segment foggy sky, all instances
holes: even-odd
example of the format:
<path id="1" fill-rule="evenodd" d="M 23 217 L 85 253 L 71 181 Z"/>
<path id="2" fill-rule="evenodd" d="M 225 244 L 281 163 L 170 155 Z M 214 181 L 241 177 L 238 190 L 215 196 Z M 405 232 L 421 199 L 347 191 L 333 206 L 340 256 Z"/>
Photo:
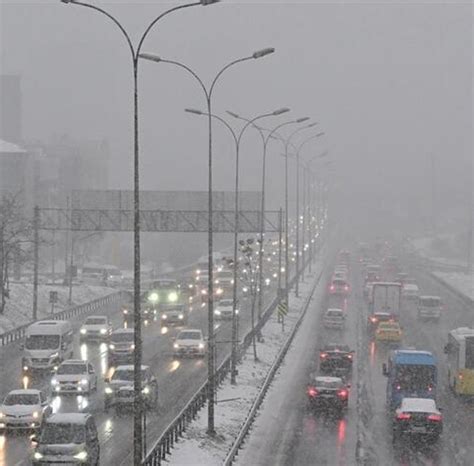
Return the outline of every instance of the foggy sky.
<path id="1" fill-rule="evenodd" d="M 311 116 L 327 136 L 307 145 L 302 155 L 307 158 L 328 149 L 333 157 L 338 188 L 348 200 L 356 193 L 383 198 L 398 192 L 409 210 L 430 205 L 430 155 L 436 158 L 437 193 L 441 197 L 465 198 L 472 179 L 472 6 L 467 3 L 401 2 L 352 2 L 346 3 L 224 1 L 216 6 L 193 8 L 168 16 L 148 38 L 142 50 L 188 64 L 208 83 L 224 64 L 264 47 L 276 47 L 276 54 L 237 66 L 224 75 L 214 91 L 214 112 L 221 115 L 228 109 L 250 117 L 288 105 L 293 113 L 266 120 L 269 128 L 294 117 Z M 106 18 L 80 7 L 49 1 L 1 1 L 1 73 L 22 75 L 24 132 L 26 139 L 44 139 L 65 133 L 77 138 L 108 138 L 111 149 L 111 188 L 131 188 L 132 176 L 132 76 L 129 52 L 119 32 Z M 140 63 L 141 169 L 143 189 L 207 189 L 206 119 L 183 113 L 184 107 L 204 108 L 204 98 L 197 84 L 182 70 L 166 64 Z M 136 2 L 110 1 L 99 3 L 119 18 L 135 39 L 153 17 L 176 3 L 156 1 Z M 224 128 L 214 124 L 215 189 L 233 189 L 234 157 L 232 141 Z M 242 145 L 242 189 L 259 189 L 262 148 L 257 134 L 249 130 Z M 269 154 L 269 198 L 273 208 L 282 203 L 283 162 L 281 145 L 272 142 Z M 230 118 L 229 122 L 237 128 L 241 125 Z"/>

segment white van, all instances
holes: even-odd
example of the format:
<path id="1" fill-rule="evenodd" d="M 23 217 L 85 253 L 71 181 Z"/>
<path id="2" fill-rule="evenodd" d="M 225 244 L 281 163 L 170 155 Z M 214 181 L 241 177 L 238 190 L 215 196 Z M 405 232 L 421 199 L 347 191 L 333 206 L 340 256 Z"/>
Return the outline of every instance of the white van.
<path id="1" fill-rule="evenodd" d="M 418 300 L 419 294 L 419 289 L 417 285 L 415 284 L 406 284 L 408 283 L 402 285 L 402 295 L 405 300 Z"/>
<path id="2" fill-rule="evenodd" d="M 42 371 L 49 370 L 54 370 L 65 359 L 72 358 L 73 354 L 73 330 L 70 321 L 52 320 L 45 320 L 36 322 L 29 326 L 26 331 L 24 344 L 22 345 L 23 351 L 22 366 L 24 374 L 38 369 Z"/>

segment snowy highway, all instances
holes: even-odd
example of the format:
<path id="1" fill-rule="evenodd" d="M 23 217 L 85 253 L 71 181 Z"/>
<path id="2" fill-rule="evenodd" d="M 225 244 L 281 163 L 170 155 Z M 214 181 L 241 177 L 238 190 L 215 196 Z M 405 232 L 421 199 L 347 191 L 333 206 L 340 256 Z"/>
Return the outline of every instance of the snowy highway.
<path id="1" fill-rule="evenodd" d="M 438 404 L 443 410 L 444 430 L 439 444 L 409 443 L 393 444 L 391 426 L 385 404 L 386 379 L 382 373 L 382 364 L 386 362 L 389 349 L 370 340 L 366 332 L 367 304 L 362 295 L 362 276 L 356 263 L 351 272 L 352 293 L 346 302 L 340 303 L 347 308 L 347 324 L 344 332 L 324 329 L 321 320 L 323 309 L 337 304 L 332 297 L 328 299 L 324 289 L 312 304 L 312 313 L 307 314 L 304 328 L 300 329 L 297 339 L 272 387 L 256 420 L 252 433 L 238 457 L 237 464 L 274 465 L 351 465 L 355 464 L 386 465 L 471 465 L 474 458 L 474 448 L 470 426 L 474 426 L 474 405 L 456 398 L 447 385 L 446 365 L 443 350 L 450 329 L 472 324 L 472 311 L 448 290 L 423 271 L 407 270 L 418 282 L 422 293 L 442 296 L 446 311 L 439 322 L 418 322 L 414 304 L 405 304 L 401 320 L 403 331 L 403 346 L 432 351 L 438 358 L 439 375 L 438 382 Z M 341 419 L 328 413 L 314 413 L 308 409 L 306 386 L 310 373 L 318 369 L 319 348 L 329 342 L 346 343 L 356 351 L 351 384 L 351 396 L 348 413 Z"/>

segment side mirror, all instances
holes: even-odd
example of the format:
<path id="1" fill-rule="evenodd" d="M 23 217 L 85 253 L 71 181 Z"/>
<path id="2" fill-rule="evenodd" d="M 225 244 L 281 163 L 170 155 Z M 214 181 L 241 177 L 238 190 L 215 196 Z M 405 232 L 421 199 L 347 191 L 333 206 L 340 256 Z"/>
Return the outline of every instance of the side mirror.
<path id="1" fill-rule="evenodd" d="M 25 348 L 25 345 L 26 344 L 22 343 L 20 345 L 20 349 L 22 352 Z"/>
<path id="2" fill-rule="evenodd" d="M 382 368 L 382 372 L 384 376 L 388 376 L 388 372 L 387 365 L 386 363 L 383 363 Z"/>
<path id="3" fill-rule="evenodd" d="M 36 436 L 35 436 L 31 436 L 30 439 L 32 444 L 36 446 L 37 444 L 38 446 L 39 440 Z"/>
<path id="4" fill-rule="evenodd" d="M 66 343 L 62 343 L 61 346 L 61 350 L 66 350 L 67 346 L 66 347 Z"/>
<path id="5" fill-rule="evenodd" d="M 349 383 L 346 385 L 348 389 L 349 389 L 353 386 Z"/>

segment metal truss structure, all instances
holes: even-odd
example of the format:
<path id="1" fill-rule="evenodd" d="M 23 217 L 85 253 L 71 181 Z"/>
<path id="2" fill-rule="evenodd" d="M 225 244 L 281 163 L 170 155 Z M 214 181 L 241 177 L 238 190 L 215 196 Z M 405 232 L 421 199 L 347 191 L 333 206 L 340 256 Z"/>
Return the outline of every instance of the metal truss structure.
<path id="1" fill-rule="evenodd" d="M 38 229 L 43 230 L 62 230 L 107 232 L 105 231 L 133 232 L 133 210 L 113 209 L 72 209 L 50 208 L 38 208 Z M 140 228 L 142 232 L 181 232 L 204 233 L 208 231 L 208 212 L 192 210 L 142 210 L 140 217 Z M 213 232 L 218 233 L 233 233 L 235 216 L 234 210 L 215 210 L 213 214 Z M 260 231 L 260 212 L 253 210 L 240 210 L 239 215 L 239 233 L 252 233 Z M 264 216 L 264 232 L 279 233 L 279 211 L 265 211 Z"/>

